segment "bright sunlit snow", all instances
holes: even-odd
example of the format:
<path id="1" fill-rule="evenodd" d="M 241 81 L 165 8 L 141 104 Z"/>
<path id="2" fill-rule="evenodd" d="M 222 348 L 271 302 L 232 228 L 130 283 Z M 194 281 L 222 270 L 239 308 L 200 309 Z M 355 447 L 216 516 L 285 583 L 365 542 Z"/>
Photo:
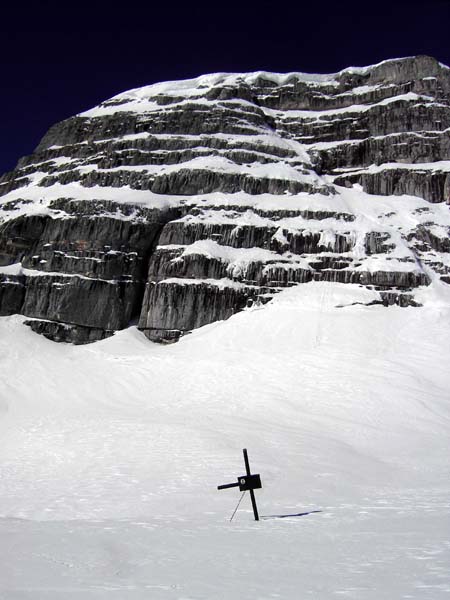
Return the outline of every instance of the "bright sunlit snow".
<path id="1" fill-rule="evenodd" d="M 401 308 L 367 304 L 378 298 L 377 292 L 353 285 L 310 283 L 283 291 L 268 305 L 245 310 L 229 319 L 197 330 L 173 346 L 154 345 L 133 327 L 87 347 L 54 343 L 31 332 L 18 316 L 0 318 L 0 486 L 0 599 L 119 600 L 304 599 L 327 600 L 331 598 L 444 600 L 450 594 L 450 473 L 450 397 L 450 305 L 448 287 L 436 281 L 415 295 L 423 308 Z M 241 495 L 236 489 L 217 491 L 215 486 L 233 481 L 244 472 L 242 450 L 247 447 L 253 471 L 261 474 L 263 489 L 255 492 L 262 520 L 254 523 L 249 499 L 246 495 L 233 521 L 228 521 Z"/>

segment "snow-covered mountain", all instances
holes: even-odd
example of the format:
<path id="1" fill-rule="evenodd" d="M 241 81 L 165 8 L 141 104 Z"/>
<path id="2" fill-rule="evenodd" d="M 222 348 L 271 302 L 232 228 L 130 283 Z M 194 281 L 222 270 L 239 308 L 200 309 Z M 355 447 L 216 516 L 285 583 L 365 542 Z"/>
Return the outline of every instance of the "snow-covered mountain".
<path id="1" fill-rule="evenodd" d="M 177 340 L 182 333 L 230 316 L 252 303 L 265 303 L 290 286 L 311 281 L 357 283 L 377 291 L 372 301 L 385 304 L 418 305 L 414 290 L 436 279 L 450 283 L 449 237 L 450 153 L 450 69 L 429 57 L 421 56 L 387 61 L 370 67 L 346 69 L 333 75 L 255 73 L 205 75 L 192 80 L 162 83 L 122 93 L 94 108 L 52 127 L 33 154 L 20 160 L 16 170 L 1 178 L 0 227 L 0 314 L 24 314 L 33 329 L 53 339 L 79 343 L 101 339 L 139 318 L 139 326 L 151 340 Z"/>
<path id="2" fill-rule="evenodd" d="M 0 600 L 324 600 L 447 600 L 450 590 L 450 434 L 449 164 L 449 70 L 429 57 L 413 57 L 331 75 L 220 74 L 156 85 L 122 94 L 88 112 L 55 126 L 33 154 L 2 180 L 0 258 L 0 564 Z M 229 522 L 240 497 L 236 490 L 216 490 L 243 473 L 242 449 L 246 447 L 264 486 L 256 492 L 261 521 L 255 523 L 247 495 Z M 93 344 L 56 343 L 23 326 L 25 322 L 54 340 Z M 148 339 L 180 340 L 172 345 L 151 344 Z"/>

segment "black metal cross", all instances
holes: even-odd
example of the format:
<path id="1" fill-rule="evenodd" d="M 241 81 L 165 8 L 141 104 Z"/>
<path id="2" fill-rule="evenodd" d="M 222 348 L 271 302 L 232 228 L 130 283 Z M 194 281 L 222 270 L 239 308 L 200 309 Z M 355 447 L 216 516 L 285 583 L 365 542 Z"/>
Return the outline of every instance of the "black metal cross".
<path id="1" fill-rule="evenodd" d="M 226 489 L 234 487 L 239 487 L 240 491 L 249 491 L 255 520 L 259 522 L 259 518 L 254 491 L 254 490 L 262 488 L 261 480 L 259 474 L 251 474 L 250 469 L 248 455 L 246 449 L 243 449 L 244 460 L 246 469 L 246 474 L 237 478 L 237 483 L 225 484 L 217 487 L 218 490 Z"/>

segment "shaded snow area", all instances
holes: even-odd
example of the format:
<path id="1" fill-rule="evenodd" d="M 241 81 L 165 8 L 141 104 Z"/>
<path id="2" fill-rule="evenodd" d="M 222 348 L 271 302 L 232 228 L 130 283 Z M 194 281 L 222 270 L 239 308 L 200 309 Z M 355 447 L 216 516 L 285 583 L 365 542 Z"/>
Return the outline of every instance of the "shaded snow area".
<path id="1" fill-rule="evenodd" d="M 202 327 L 172 346 L 153 345 L 133 327 L 91 346 L 58 345 L 32 333 L 18 316 L 0 318 L 0 552 L 0 598 L 4 600 L 143 600 L 281 599 L 444 600 L 450 594 L 450 433 L 450 299 L 447 286 L 435 282 L 415 295 L 422 308 L 404 308 L 367 305 L 378 297 L 377 292 L 360 287 L 316 282 L 288 289 L 263 308 L 250 308 L 225 321 Z M 216 485 L 232 482 L 244 472 L 242 450 L 247 447 L 253 471 L 261 474 L 263 489 L 255 491 L 262 520 L 255 523 L 247 494 L 231 523 L 229 519 L 240 497 L 236 488 L 217 492 Z"/>

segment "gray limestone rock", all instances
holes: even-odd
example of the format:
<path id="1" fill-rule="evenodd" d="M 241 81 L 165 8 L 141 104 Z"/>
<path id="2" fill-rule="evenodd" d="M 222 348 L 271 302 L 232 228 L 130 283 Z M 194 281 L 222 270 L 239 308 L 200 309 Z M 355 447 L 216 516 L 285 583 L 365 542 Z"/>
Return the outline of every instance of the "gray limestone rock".
<path id="1" fill-rule="evenodd" d="M 35 215 L 21 215 L 2 224 L 0 222 L 0 266 L 11 265 L 33 254 L 35 245 L 41 237 L 44 231 L 49 218 L 47 216 Z"/>
<path id="2" fill-rule="evenodd" d="M 136 313 L 142 294 L 142 284 L 127 281 L 115 282 L 76 276 L 46 275 L 27 277 L 25 296 L 21 312 L 26 316 L 95 328 L 109 330 L 121 329 L 127 326 L 132 316 Z"/>
<path id="3" fill-rule="evenodd" d="M 334 184 L 349 187 L 356 183 L 361 185 L 366 193 L 378 195 L 401 195 L 405 194 L 421 197 L 432 203 L 442 203 L 450 196 L 450 172 L 425 170 L 415 169 L 397 168 L 381 169 L 377 172 L 369 172 L 347 173 L 334 178 Z"/>
<path id="4" fill-rule="evenodd" d="M 256 298 L 258 290 L 249 286 L 233 287 L 230 280 L 230 285 L 218 285 L 211 282 L 199 281 L 194 283 L 181 280 L 171 280 L 158 283 L 151 283 L 147 284 L 139 326 L 144 331 L 148 338 L 158 342 L 166 339 L 166 332 L 169 331 L 169 341 L 176 332 L 183 333 L 215 321 L 229 318 L 237 311 L 245 307 L 249 299 Z"/>

